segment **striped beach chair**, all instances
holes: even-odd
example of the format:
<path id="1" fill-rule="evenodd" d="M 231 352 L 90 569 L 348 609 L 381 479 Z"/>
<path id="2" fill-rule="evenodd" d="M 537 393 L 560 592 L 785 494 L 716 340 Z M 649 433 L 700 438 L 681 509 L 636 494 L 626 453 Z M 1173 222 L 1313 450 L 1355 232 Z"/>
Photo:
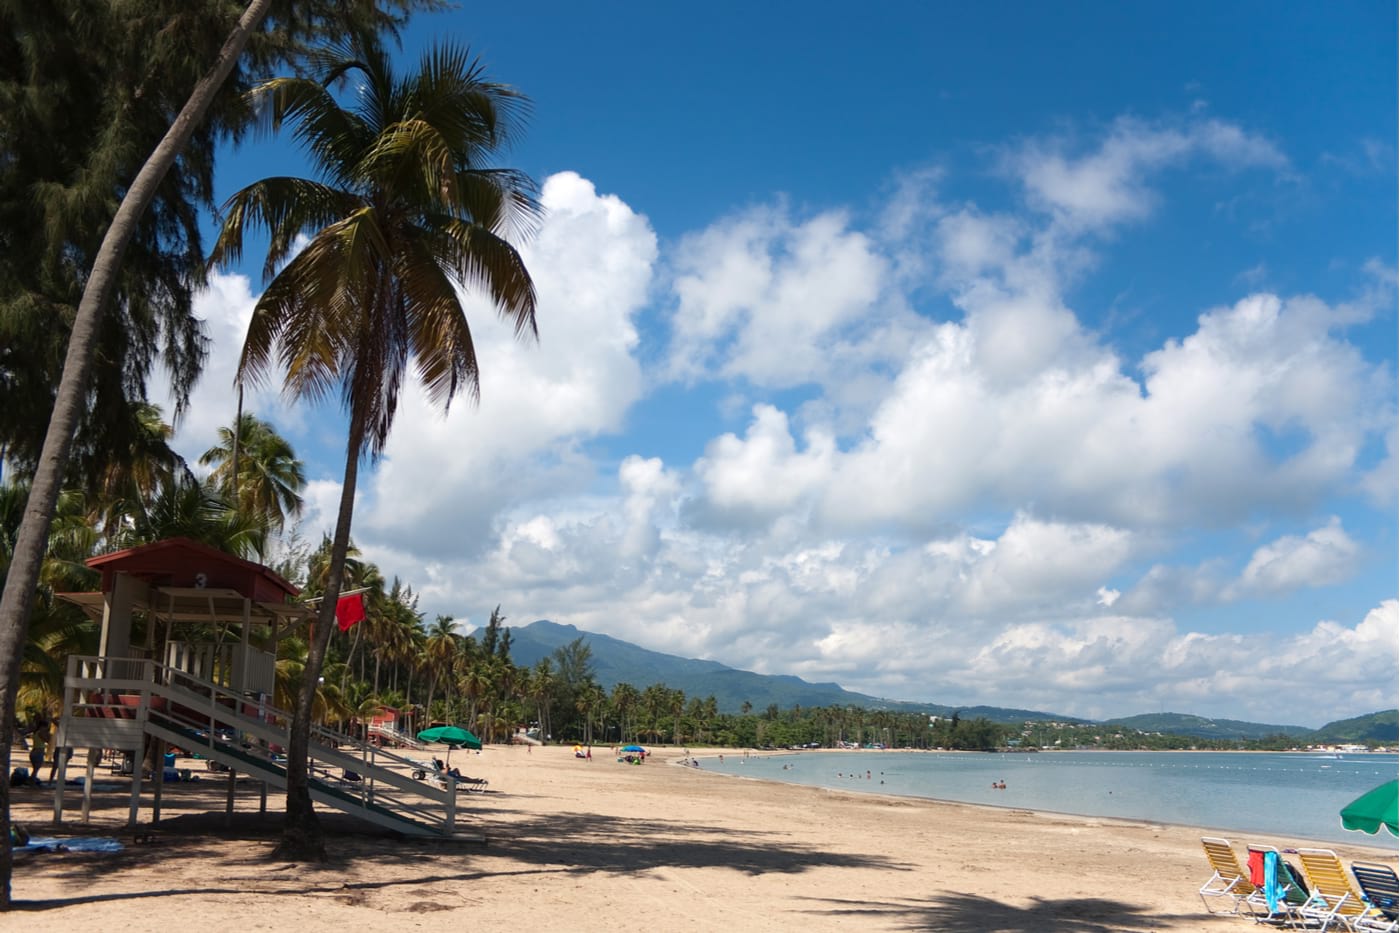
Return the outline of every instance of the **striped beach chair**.
<path id="1" fill-rule="evenodd" d="M 1352 872 L 1364 898 L 1374 910 L 1374 914 L 1361 918 L 1355 925 L 1355 929 L 1369 933 L 1395 933 L 1400 930 L 1400 884 L 1395 871 L 1386 865 L 1353 861 Z"/>
<path id="2" fill-rule="evenodd" d="M 1364 899 L 1349 878 L 1342 863 L 1333 850 L 1323 849 L 1299 848 L 1298 853 L 1307 882 L 1311 890 L 1309 900 L 1299 911 L 1304 919 L 1318 923 L 1323 931 L 1334 928 L 1344 928 L 1348 930 L 1367 930 L 1366 923 L 1379 915 Z"/>
<path id="3" fill-rule="evenodd" d="M 1244 907 L 1248 907 L 1247 899 L 1258 890 L 1250 881 L 1248 875 L 1241 865 L 1228 840 L 1217 837 L 1200 837 L 1208 861 L 1213 871 L 1211 876 L 1201 887 L 1198 892 L 1208 913 L 1226 912 L 1236 914 Z M 1212 899 L 1224 898 L 1229 901 L 1229 911 L 1217 911 L 1212 906 Z"/>

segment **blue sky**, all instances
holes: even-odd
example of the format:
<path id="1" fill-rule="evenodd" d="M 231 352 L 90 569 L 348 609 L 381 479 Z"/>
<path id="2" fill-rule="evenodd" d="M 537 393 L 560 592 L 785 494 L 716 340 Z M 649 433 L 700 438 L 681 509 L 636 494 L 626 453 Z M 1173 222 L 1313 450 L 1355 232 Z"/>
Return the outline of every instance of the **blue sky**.
<path id="1" fill-rule="evenodd" d="M 790 673 L 889 698 L 1028 707 L 1094 717 L 1163 710 L 1277 722 L 1277 696 L 1295 696 L 1287 719 L 1311 725 L 1396 704 L 1396 10 L 1379 4 L 878 4 L 855 15 L 849 5 L 777 2 L 694 6 L 548 3 L 466 9 L 416 21 L 404 38 L 404 67 L 438 37 L 465 43 L 535 103 L 528 135 L 506 158 L 541 182 L 548 215 L 525 253 L 541 294 L 539 345 L 517 344 L 477 297 L 467 299 L 483 367 L 483 404 L 435 414 L 411 392 L 383 461 L 362 480 L 354 536 L 365 554 L 421 592 L 423 609 L 477 625 L 498 602 L 514 624 L 547 617 L 658 649 L 768 673 Z M 178 442 L 196 456 L 229 419 L 229 367 L 259 283 L 255 264 L 218 275 L 201 301 L 215 355 Z M 316 539 L 333 518 L 344 433 L 335 413 L 291 409 L 269 394 L 252 403 L 292 438 L 314 477 L 302 534 Z M 271 140 L 223 160 L 219 197 L 260 176 L 294 171 L 299 159 Z"/>

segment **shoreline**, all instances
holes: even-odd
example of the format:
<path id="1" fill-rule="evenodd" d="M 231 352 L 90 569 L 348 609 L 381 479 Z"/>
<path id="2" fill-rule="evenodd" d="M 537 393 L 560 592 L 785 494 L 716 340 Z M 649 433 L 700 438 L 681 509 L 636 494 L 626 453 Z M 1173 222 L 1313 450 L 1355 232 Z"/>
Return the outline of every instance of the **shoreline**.
<path id="1" fill-rule="evenodd" d="M 267 816 L 256 813 L 256 785 L 239 785 L 234 826 L 223 828 L 224 780 L 165 785 L 162 822 L 143 845 L 125 828 L 127 792 L 98 794 L 91 824 L 64 823 L 63 835 L 114 835 L 127 846 L 116 855 L 42 854 L 15 864 L 14 898 L 38 929 L 109 931 L 114 926 L 186 925 L 192 916 L 212 916 L 250 930 L 367 929 L 392 932 L 462 922 L 483 930 L 531 928 L 533 933 L 610 929 L 633 920 L 661 929 L 728 930 L 941 929 L 1220 930 L 1243 929 L 1241 918 L 1207 916 L 1196 891 L 1210 875 L 1200 844 L 1201 828 L 795 784 L 678 765 L 681 750 L 659 749 L 646 765 L 623 767 L 600 755 L 590 762 L 574 759 L 569 747 L 488 747 L 482 754 L 461 755 L 462 771 L 491 780 L 488 793 L 463 795 L 463 830 L 484 833 L 487 843 L 396 839 L 371 832 L 351 832 L 348 817 L 328 816 L 330 863 L 298 866 L 270 859 L 281 822 L 282 798 L 270 792 Z M 19 788 L 11 792 L 15 817 L 47 832 L 53 792 Z M 1327 844 L 1345 858 L 1376 861 L 1381 853 L 1359 841 L 1357 845 Z M 1292 847 L 1305 841 L 1252 834 L 1232 839 L 1242 859 L 1245 841 Z"/>
<path id="2" fill-rule="evenodd" d="M 1271 829 L 1244 829 L 1230 827 L 1222 823 L 1206 827 L 1198 820 L 1181 819 L 1178 813 L 1172 818 L 1056 809 L 1039 801 L 1029 804 L 935 796 L 913 789 L 897 790 L 866 788 L 864 781 L 832 782 L 809 774 L 791 778 L 783 774 L 760 775 L 743 774 L 736 771 L 711 769 L 709 773 L 727 777 L 744 778 L 786 786 L 836 790 L 887 797 L 902 800 L 923 800 L 962 806 L 981 807 L 999 811 L 1021 811 L 1088 820 L 1113 820 L 1197 830 L 1203 835 L 1229 835 L 1268 836 L 1296 839 L 1296 845 L 1316 847 L 1354 846 L 1373 849 L 1384 855 L 1393 854 L 1396 848 L 1393 837 L 1383 831 L 1380 837 L 1348 832 L 1345 839 L 1316 835 L 1317 827 L 1294 832 Z M 976 752 L 910 749 L 867 750 L 819 749 L 750 752 L 750 758 L 790 757 L 799 758 L 805 754 L 832 757 L 858 752 L 876 759 L 884 755 L 958 754 L 976 756 Z M 1174 754 L 1181 750 L 1134 752 L 1096 749 L 1092 751 L 1105 755 L 1137 755 Z M 1252 751 L 1209 752 L 1218 755 L 1257 755 Z M 716 756 L 705 757 L 692 754 L 693 758 L 715 764 Z M 1394 767 L 1393 753 L 1389 753 L 1386 765 Z M 1189 755 L 1199 755 L 1201 751 L 1184 751 Z M 1352 758 L 1354 764 L 1372 764 Z"/>
<path id="3" fill-rule="evenodd" d="M 716 771 L 708 771 L 714 777 L 807 789 L 814 791 L 857 795 L 884 799 L 891 803 L 914 801 L 980 810 L 1062 819 L 1075 819 L 1095 824 L 1102 822 L 1145 828 L 1160 827 L 1183 830 L 1204 836 L 1234 833 L 1248 835 L 1251 840 L 1264 837 L 1283 838 L 1276 833 L 1228 830 L 1172 821 L 1107 815 L 1087 814 L 1023 806 L 966 801 L 922 795 L 892 793 L 887 791 L 865 790 L 795 782 Z M 1304 847 L 1332 848 L 1343 847 L 1375 850 L 1382 856 L 1394 856 L 1396 847 L 1376 843 L 1368 844 L 1364 838 L 1345 842 L 1293 835 L 1285 837 L 1294 840 L 1291 848 Z M 1366 834 L 1356 833 L 1361 838 Z"/>

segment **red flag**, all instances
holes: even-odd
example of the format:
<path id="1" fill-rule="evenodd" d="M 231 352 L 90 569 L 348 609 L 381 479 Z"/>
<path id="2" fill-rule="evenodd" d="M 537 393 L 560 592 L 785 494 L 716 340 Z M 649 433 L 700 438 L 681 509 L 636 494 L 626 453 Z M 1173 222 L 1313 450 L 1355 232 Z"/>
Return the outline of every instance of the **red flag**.
<path id="1" fill-rule="evenodd" d="M 336 607 L 336 615 L 339 629 L 343 633 L 365 618 L 363 594 L 355 594 L 339 598 Z"/>

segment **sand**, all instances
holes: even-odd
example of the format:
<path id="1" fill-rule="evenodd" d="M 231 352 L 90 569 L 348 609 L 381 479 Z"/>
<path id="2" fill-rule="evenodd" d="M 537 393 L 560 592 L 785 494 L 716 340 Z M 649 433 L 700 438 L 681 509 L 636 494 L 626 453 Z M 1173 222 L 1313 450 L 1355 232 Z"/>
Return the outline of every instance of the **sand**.
<path id="1" fill-rule="evenodd" d="M 621 766 L 604 752 L 589 762 L 575 759 L 570 748 L 489 747 L 478 755 L 454 754 L 453 765 L 491 782 L 488 793 L 463 795 L 462 829 L 485 835 L 485 843 L 392 839 L 339 815 L 327 815 L 332 861 L 311 865 L 271 861 L 282 800 L 270 795 L 268 816 L 259 816 L 256 785 L 240 787 L 233 827 L 224 828 L 224 781 L 166 786 L 162 822 L 147 839 L 126 829 L 126 792 L 103 794 L 88 826 L 77 823 L 76 798 L 70 798 L 67 823 L 52 826 L 52 792 L 25 788 L 12 790 L 13 815 L 41 835 L 114 835 L 127 845 L 117 854 L 54 853 L 25 857 L 16 867 L 12 886 L 21 930 L 83 931 L 175 929 L 247 931 L 560 930 L 782 930 L 1095 931 L 1252 929 L 1249 920 L 1207 915 L 1196 890 L 1210 876 L 1198 839 L 1212 829 L 1056 815 L 1014 809 L 1015 788 L 1006 791 L 1009 808 L 992 808 L 766 783 L 674 765 L 680 754 L 662 750 L 644 767 Z M 1357 846 L 1323 844 L 1346 858 L 1397 862 L 1391 840 L 1359 836 Z M 1249 840 L 1288 848 L 1307 841 L 1259 836 Z"/>

